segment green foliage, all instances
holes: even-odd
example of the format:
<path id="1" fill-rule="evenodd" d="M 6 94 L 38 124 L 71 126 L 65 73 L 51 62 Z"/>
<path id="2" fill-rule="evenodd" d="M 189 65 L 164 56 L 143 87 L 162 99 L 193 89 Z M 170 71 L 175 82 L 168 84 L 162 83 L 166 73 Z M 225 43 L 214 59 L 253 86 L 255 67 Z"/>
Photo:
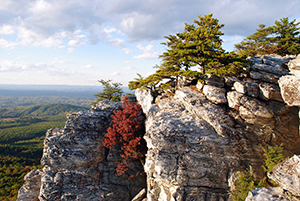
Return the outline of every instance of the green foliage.
<path id="1" fill-rule="evenodd" d="M 284 19 L 280 19 L 280 21 L 275 21 L 275 25 L 273 26 L 272 27 L 272 32 L 275 36 L 273 40 L 275 44 L 276 42 L 276 49 L 275 53 L 284 56 L 288 54 L 289 55 L 296 55 L 300 53 L 300 35 L 299 28 L 300 22 L 296 23 L 296 19 L 290 22 L 288 18 L 282 18 Z"/>
<path id="2" fill-rule="evenodd" d="M 97 101 L 96 102 L 92 102 L 91 104 L 95 104 L 103 100 L 107 100 L 117 102 L 121 101 L 121 99 L 123 91 L 121 87 L 123 85 L 120 83 L 110 83 L 113 81 L 111 80 L 110 79 L 106 81 L 102 79 L 98 81 L 104 86 L 103 90 L 104 91 L 94 95 L 97 99 Z"/>
<path id="3" fill-rule="evenodd" d="M 250 170 L 247 170 L 238 174 L 237 179 L 235 183 L 236 187 L 232 192 L 232 197 L 234 201 L 244 201 L 248 194 L 248 192 L 258 187 L 255 185 L 253 173 L 252 174 Z"/>
<path id="4" fill-rule="evenodd" d="M 262 148 L 264 152 L 263 157 L 264 155 L 265 161 L 264 159 L 264 164 L 263 168 L 265 173 L 265 176 L 260 182 L 265 184 L 267 186 L 276 186 L 277 184 L 272 180 L 271 180 L 267 177 L 267 173 L 272 171 L 275 166 L 276 165 L 284 160 L 285 158 L 283 154 L 283 144 L 279 145 L 273 146 L 271 146 L 264 148 L 263 146 Z"/>
<path id="5" fill-rule="evenodd" d="M 242 172 L 237 175 L 237 179 L 235 183 L 236 188 L 231 192 L 234 201 L 244 201 L 247 196 L 249 191 L 256 189 L 256 188 L 271 187 L 277 186 L 277 184 L 273 181 L 272 181 L 267 177 L 267 173 L 273 170 L 274 166 L 284 160 L 283 151 L 283 145 L 281 144 L 280 146 L 276 145 L 277 146 L 269 146 L 265 148 L 261 146 L 264 152 L 263 157 L 264 155 L 264 163 L 263 167 L 264 173 L 265 176 L 259 181 L 255 181 L 255 179 L 253 173 L 249 170 Z"/>
<path id="6" fill-rule="evenodd" d="M 220 37 L 223 35 L 221 28 L 225 26 L 211 15 L 198 16 L 198 20 L 194 20 L 194 25 L 185 24 L 184 32 L 173 35 L 165 36 L 168 42 L 161 43 L 167 47 L 167 49 L 160 57 L 163 63 L 159 66 L 155 66 L 159 69 L 154 74 L 144 78 L 138 74 L 139 77 L 133 81 L 129 82 L 129 89 L 134 89 L 143 87 L 153 90 L 162 80 L 167 79 L 168 81 L 162 86 L 166 87 L 171 86 L 175 81 L 175 87 L 178 87 L 178 81 L 180 77 L 187 77 L 197 79 L 204 79 L 206 73 L 221 75 L 230 74 L 240 74 L 247 65 L 246 60 L 242 57 L 240 57 L 234 53 L 229 53 L 222 49 L 222 41 Z M 190 69 L 193 67 L 198 67 L 201 71 L 194 71 Z"/>
<path id="7" fill-rule="evenodd" d="M 300 22 L 296 23 L 296 19 L 290 22 L 288 18 L 284 18 L 279 21 L 275 21 L 275 25 L 268 27 L 267 28 L 264 24 L 260 24 L 258 29 L 256 29 L 256 32 L 249 36 L 240 43 L 235 45 L 235 48 L 238 54 L 241 55 L 251 56 L 252 57 L 256 55 L 268 54 L 272 54 L 274 53 L 283 56 L 287 54 L 292 55 L 296 55 L 300 53 L 300 37 L 299 26 Z"/>

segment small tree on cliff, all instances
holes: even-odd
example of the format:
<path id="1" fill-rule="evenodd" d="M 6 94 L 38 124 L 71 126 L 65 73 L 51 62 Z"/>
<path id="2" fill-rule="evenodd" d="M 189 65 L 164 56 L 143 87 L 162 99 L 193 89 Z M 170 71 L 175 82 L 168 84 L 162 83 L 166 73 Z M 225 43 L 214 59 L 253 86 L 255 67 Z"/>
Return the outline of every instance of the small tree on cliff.
<path id="1" fill-rule="evenodd" d="M 123 97 L 122 102 L 122 110 L 114 111 L 114 115 L 112 115 L 112 126 L 108 128 L 103 144 L 106 147 L 110 149 L 120 147 L 122 151 L 121 157 L 125 159 L 133 158 L 134 159 L 143 159 L 145 152 L 141 145 L 142 136 L 144 133 L 144 126 L 143 124 L 144 120 L 141 114 L 141 106 L 134 102 L 130 102 L 127 97 Z M 127 171 L 128 169 L 126 165 L 121 162 L 116 169 L 118 174 L 120 175 Z"/>
<path id="2" fill-rule="evenodd" d="M 140 79 L 129 82 L 129 88 L 134 90 L 136 86 L 149 87 L 148 83 L 153 80 L 151 88 L 155 87 L 154 83 L 158 84 L 161 80 L 166 79 L 175 80 L 176 86 L 177 86 L 179 77 L 187 76 L 197 78 L 195 79 L 204 78 L 204 73 L 209 73 L 221 75 L 228 74 L 237 74 L 241 72 L 244 66 L 244 62 L 233 53 L 227 53 L 222 48 L 222 41 L 220 37 L 224 34 L 220 31 L 224 25 L 219 23 L 217 19 L 213 18 L 212 15 L 198 16 L 198 20 L 194 20 L 194 25 L 185 24 L 184 32 L 173 35 L 166 36 L 167 42 L 161 44 L 167 46 L 167 50 L 159 57 L 163 60 L 161 66 L 157 66 L 158 69 L 156 73 L 144 79 Z M 195 66 L 201 70 L 199 71 L 192 71 L 191 68 Z"/>
<path id="3" fill-rule="evenodd" d="M 121 101 L 121 98 L 123 91 L 121 87 L 123 85 L 120 83 L 110 83 L 113 81 L 110 79 L 106 81 L 102 79 L 98 81 L 104 86 L 103 90 L 104 91 L 94 95 L 97 99 L 97 101 L 91 103 L 91 104 L 95 104 L 103 100 L 107 100 L 117 102 Z"/>
<path id="4" fill-rule="evenodd" d="M 274 54 L 272 53 L 278 54 L 282 56 L 289 54 L 296 55 L 300 53 L 300 37 L 299 26 L 300 22 L 296 23 L 296 19 L 290 22 L 288 18 L 284 18 L 279 21 L 275 21 L 275 25 L 268 27 L 267 28 L 264 24 L 260 24 L 258 29 L 256 29 L 256 32 L 249 36 L 240 43 L 235 45 L 235 48 L 238 54 L 241 55 L 252 56 L 264 54 Z"/>

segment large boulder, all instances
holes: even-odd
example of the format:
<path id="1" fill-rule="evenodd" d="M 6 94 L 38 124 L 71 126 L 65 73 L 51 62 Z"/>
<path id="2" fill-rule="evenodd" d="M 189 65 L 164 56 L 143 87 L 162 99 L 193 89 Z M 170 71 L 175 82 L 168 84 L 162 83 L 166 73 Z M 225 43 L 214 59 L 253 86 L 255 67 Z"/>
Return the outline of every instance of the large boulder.
<path id="1" fill-rule="evenodd" d="M 279 85 L 281 90 L 281 94 L 283 98 L 284 101 L 290 106 L 296 106 L 300 107 L 300 77 L 292 76 L 294 75 L 290 75 L 288 76 L 284 76 L 279 79 Z"/>
<path id="2" fill-rule="evenodd" d="M 278 184 L 285 190 L 288 191 L 294 195 L 300 197 L 300 190 L 299 192 L 300 186 L 300 156 L 294 155 L 294 156 L 276 165 L 273 169 L 268 175 L 269 178 L 273 180 Z"/>
<path id="3" fill-rule="evenodd" d="M 290 72 L 291 75 L 282 76 L 279 80 L 279 85 L 281 90 L 281 94 L 285 103 L 289 105 L 290 106 L 296 106 L 300 107 L 300 54 L 299 54 L 296 59 L 290 61 L 288 65 Z"/>

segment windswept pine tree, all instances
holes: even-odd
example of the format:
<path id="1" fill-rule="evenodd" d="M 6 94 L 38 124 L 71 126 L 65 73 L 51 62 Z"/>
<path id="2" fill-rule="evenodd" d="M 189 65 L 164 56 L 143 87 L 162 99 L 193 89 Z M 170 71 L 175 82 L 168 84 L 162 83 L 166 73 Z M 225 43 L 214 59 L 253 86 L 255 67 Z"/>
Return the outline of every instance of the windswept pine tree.
<path id="1" fill-rule="evenodd" d="M 155 67 L 159 69 L 154 74 L 149 76 L 150 77 L 142 78 L 139 74 L 139 78 L 133 81 L 129 82 L 129 88 L 134 89 L 142 87 L 153 89 L 164 79 L 170 80 L 161 86 L 166 87 L 175 82 L 175 87 L 178 87 L 178 79 L 181 77 L 189 77 L 197 79 L 204 78 L 206 73 L 221 75 L 230 74 L 238 74 L 242 72 L 245 65 L 245 60 L 244 60 L 233 53 L 224 52 L 226 51 L 222 48 L 222 41 L 221 36 L 224 35 L 220 30 L 225 26 L 219 23 L 218 19 L 212 18 L 213 14 L 203 16 L 198 16 L 198 20 L 194 20 L 194 24 L 185 24 L 184 32 L 166 36 L 167 42 L 161 43 L 167 47 L 167 49 L 160 57 L 162 60 L 162 64 Z M 192 67 L 196 67 L 200 70 L 192 70 Z"/>
<path id="2" fill-rule="evenodd" d="M 288 55 L 286 54 L 292 55 L 296 55 L 300 53 L 300 37 L 299 26 L 300 22 L 296 23 L 295 19 L 290 22 L 288 18 L 284 18 L 279 21 L 275 21 L 275 25 L 267 27 L 263 24 L 260 24 L 258 29 L 256 29 L 256 32 L 247 37 L 240 43 L 235 45 L 235 47 L 237 54 L 242 55 L 250 56 L 252 57 L 256 55 L 269 54 L 277 54 L 283 56 Z"/>

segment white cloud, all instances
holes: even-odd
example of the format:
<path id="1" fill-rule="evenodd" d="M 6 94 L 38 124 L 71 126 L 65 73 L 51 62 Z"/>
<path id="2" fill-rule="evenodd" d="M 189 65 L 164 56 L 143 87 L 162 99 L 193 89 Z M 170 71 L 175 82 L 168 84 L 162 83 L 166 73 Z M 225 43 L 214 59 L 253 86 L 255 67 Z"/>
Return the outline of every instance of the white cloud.
<path id="1" fill-rule="evenodd" d="M 132 58 L 137 59 L 156 59 L 158 56 L 158 52 L 153 49 L 154 47 L 154 46 L 150 44 L 146 46 L 142 46 L 140 43 L 138 46 L 137 44 L 137 48 L 143 51 L 143 54 L 137 55 Z"/>
<path id="2" fill-rule="evenodd" d="M 89 70 L 96 70 L 96 67 L 92 65 L 88 64 L 88 65 L 81 66 L 81 68 Z"/>
<path id="3" fill-rule="evenodd" d="M 134 67 L 132 66 L 128 66 L 123 69 L 126 71 L 133 71 L 138 70 Z"/>
<path id="4" fill-rule="evenodd" d="M 191 24 L 198 15 L 202 15 L 214 13 L 214 17 L 218 18 L 220 22 L 225 24 L 223 31 L 226 35 L 231 36 L 239 35 L 246 36 L 254 32 L 258 25 L 262 23 L 268 25 L 272 25 L 274 21 L 287 16 L 292 20 L 294 16 L 299 19 L 300 4 L 299 0 L 291 0 L 287 3 L 281 0 L 242 0 L 238 1 L 234 0 L 216 0 L 212 1 L 202 0 L 190 0 L 188 3 L 181 0 L 150 0 L 141 1 L 135 0 L 130 1 L 118 0 L 104 0 L 100 1 L 88 0 L 82 1 L 76 0 L 72 1 L 51 0 L 6 0 L 1 2 L 0 7 L 1 14 L 0 25 L 0 35 L 10 35 L 14 33 L 18 34 L 18 41 L 5 39 L 18 45 L 24 45 L 40 46 L 49 48 L 62 46 L 66 38 L 76 35 L 84 37 L 93 45 L 99 43 L 99 37 L 113 45 L 118 46 L 122 45 L 119 39 L 110 39 L 117 37 L 111 35 L 120 34 L 125 34 L 129 42 L 141 42 L 157 40 L 162 40 L 165 35 L 172 34 L 182 31 L 185 22 Z"/>
<path id="5" fill-rule="evenodd" d="M 115 39 L 111 39 L 107 42 L 110 44 L 114 46 L 115 47 L 120 47 L 124 45 L 124 40 L 119 38 L 113 38 Z"/>
<path id="6" fill-rule="evenodd" d="M 0 35 L 10 35 L 15 33 L 14 29 L 12 25 L 8 25 L 4 24 L 4 26 L 3 24 L 1 28 L 0 26 Z"/>
<path id="7" fill-rule="evenodd" d="M 121 76 L 123 74 L 121 72 L 117 71 L 114 72 L 110 75 L 115 76 Z"/>
<path id="8" fill-rule="evenodd" d="M 124 48 L 120 51 L 123 52 L 124 54 L 128 54 L 132 52 L 129 48 Z"/>
<path id="9" fill-rule="evenodd" d="M 17 61 L 3 60 L 1 61 L 0 62 L 0 72 L 8 72 L 25 71 L 32 71 L 45 70 L 48 66 L 48 64 L 44 63 L 35 63 L 27 62 Z"/>
<path id="10" fill-rule="evenodd" d="M 74 51 L 75 48 L 81 46 L 81 45 L 85 45 L 86 44 L 85 42 L 81 42 L 81 41 L 77 39 L 73 39 L 69 41 L 67 45 L 69 47 L 67 52 L 69 53 Z"/>
<path id="11" fill-rule="evenodd" d="M 104 30 L 105 33 L 109 34 L 117 31 L 117 29 L 112 27 L 105 27 Z"/>
<path id="12" fill-rule="evenodd" d="M 0 38 L 0 47 L 5 48 L 14 48 L 17 44 L 13 42 L 8 41 L 4 39 Z"/>

